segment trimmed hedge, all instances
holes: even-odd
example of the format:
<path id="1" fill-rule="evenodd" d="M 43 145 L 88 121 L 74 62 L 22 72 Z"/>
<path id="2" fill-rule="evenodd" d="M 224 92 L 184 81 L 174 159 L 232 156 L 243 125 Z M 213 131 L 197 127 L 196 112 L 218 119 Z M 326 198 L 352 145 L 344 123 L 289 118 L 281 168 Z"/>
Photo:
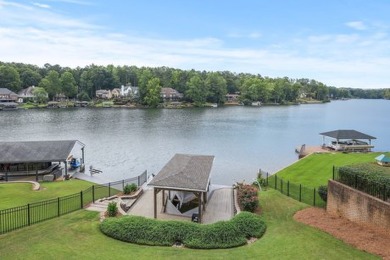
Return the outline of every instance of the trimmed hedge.
<path id="1" fill-rule="evenodd" d="M 369 194 L 380 198 L 386 201 L 390 199 L 390 176 L 385 173 L 385 168 L 380 166 L 369 164 L 359 164 L 357 165 L 346 166 L 338 168 L 338 176 L 337 180 L 344 184 Z"/>
<path id="2" fill-rule="evenodd" d="M 266 229 L 266 224 L 261 220 L 260 216 L 247 212 L 241 212 L 232 219 L 228 221 L 222 221 L 212 224 L 203 225 L 191 222 L 173 221 L 163 221 L 137 216 L 126 216 L 118 218 L 106 218 L 100 225 L 100 229 L 105 235 L 123 241 L 138 244 L 160 246 L 171 246 L 177 243 L 182 243 L 185 247 L 200 249 L 207 249 L 228 248 L 240 246 L 246 244 L 248 239 L 252 237 L 260 238 L 264 233 Z"/>

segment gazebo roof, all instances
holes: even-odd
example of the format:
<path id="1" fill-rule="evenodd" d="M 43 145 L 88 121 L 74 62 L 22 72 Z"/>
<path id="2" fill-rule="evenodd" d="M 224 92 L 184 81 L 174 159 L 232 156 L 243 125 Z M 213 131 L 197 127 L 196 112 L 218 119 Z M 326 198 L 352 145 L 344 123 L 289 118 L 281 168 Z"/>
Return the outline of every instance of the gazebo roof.
<path id="1" fill-rule="evenodd" d="M 202 155 L 175 154 L 172 158 L 153 179 L 149 184 L 149 185 L 161 188 L 191 191 L 207 191 L 209 183 L 211 169 L 213 164 L 214 156 Z"/>
<path id="2" fill-rule="evenodd" d="M 76 140 L 63 140 L 61 141 L 37 141 L 15 142 L 0 142 L 0 163 L 20 163 L 45 162 L 66 161 L 76 143 L 78 143 L 84 148 L 84 144 Z"/>
<path id="3" fill-rule="evenodd" d="M 344 139 L 365 139 L 372 140 L 370 139 L 375 139 L 377 138 L 360 132 L 355 130 L 336 130 L 334 131 L 320 133 L 320 135 L 326 136 L 337 139 L 337 140 Z"/>

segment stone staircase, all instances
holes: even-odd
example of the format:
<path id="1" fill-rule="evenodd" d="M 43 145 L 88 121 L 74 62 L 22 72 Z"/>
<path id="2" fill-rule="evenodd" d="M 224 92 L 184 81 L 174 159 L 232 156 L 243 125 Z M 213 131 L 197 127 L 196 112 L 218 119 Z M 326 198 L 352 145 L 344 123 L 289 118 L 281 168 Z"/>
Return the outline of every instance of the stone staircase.
<path id="1" fill-rule="evenodd" d="M 98 200 L 93 203 L 92 203 L 85 209 L 87 210 L 101 212 L 105 212 L 109 203 L 114 201 L 116 200 Z"/>

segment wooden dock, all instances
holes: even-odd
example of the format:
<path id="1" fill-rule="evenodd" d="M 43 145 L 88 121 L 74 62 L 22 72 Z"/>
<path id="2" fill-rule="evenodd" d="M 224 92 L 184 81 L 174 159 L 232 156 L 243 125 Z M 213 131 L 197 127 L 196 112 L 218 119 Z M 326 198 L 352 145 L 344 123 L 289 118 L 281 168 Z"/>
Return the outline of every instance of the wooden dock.
<path id="1" fill-rule="evenodd" d="M 299 155 L 299 159 L 303 158 L 304 157 L 313 153 L 329 153 L 330 151 L 327 147 L 319 146 L 308 146 L 304 144 L 299 148 L 298 146 L 296 149 L 296 151 Z"/>

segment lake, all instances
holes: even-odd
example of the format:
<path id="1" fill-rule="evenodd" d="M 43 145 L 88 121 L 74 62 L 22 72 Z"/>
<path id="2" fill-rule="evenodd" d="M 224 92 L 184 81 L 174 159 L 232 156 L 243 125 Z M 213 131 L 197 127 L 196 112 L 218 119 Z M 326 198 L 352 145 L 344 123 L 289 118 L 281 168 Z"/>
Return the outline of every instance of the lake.
<path id="1" fill-rule="evenodd" d="M 312 145 L 322 145 L 323 139 L 318 133 L 340 129 L 354 129 L 378 138 L 372 142 L 376 151 L 390 151 L 389 124 L 390 101 L 382 100 L 347 100 L 322 104 L 287 106 L 259 107 L 233 107 L 177 109 L 84 108 L 0 111 L 0 141 L 61 140 L 78 139 L 86 145 L 86 166 L 92 165 L 96 168 L 104 171 L 101 177 L 110 181 L 133 177 L 145 171 L 156 174 L 170 159 L 176 153 L 215 155 L 212 172 L 212 183 L 229 185 L 239 181 L 251 182 L 259 169 L 273 173 L 296 161 L 295 148 L 303 144 Z"/>

